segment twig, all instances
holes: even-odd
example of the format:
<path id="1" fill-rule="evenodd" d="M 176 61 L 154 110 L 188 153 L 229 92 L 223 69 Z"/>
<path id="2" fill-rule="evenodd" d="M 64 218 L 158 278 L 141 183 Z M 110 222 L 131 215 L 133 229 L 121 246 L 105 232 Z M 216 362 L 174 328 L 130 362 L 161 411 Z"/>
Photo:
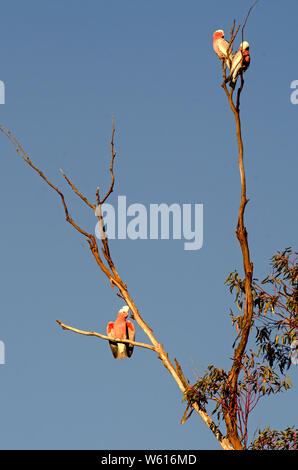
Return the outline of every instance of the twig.
<path id="1" fill-rule="evenodd" d="M 96 206 L 90 203 L 86 197 L 81 194 L 81 193 L 76 187 L 70 180 L 63 171 L 61 168 L 60 171 L 69 185 L 70 185 L 74 192 L 92 209 L 95 210 L 96 208 Z"/>
<path id="2" fill-rule="evenodd" d="M 243 41 L 243 37 L 244 29 L 248 20 L 249 17 L 252 10 L 258 2 L 260 0 L 256 0 L 253 5 L 249 8 L 248 12 L 242 27 L 242 43 Z"/>
<path id="3" fill-rule="evenodd" d="M 113 192 L 115 179 L 114 176 L 114 160 L 116 156 L 116 152 L 114 150 L 114 137 L 115 131 L 114 122 L 114 118 L 112 118 L 112 127 L 111 146 L 111 162 L 110 167 L 111 179 L 112 179 L 110 187 L 108 191 L 100 203 L 103 204 L 112 192 Z"/>
<path id="4" fill-rule="evenodd" d="M 140 347 L 148 349 L 155 351 L 155 347 L 145 343 L 137 342 L 127 339 L 110 338 L 109 336 L 103 335 L 94 331 L 86 331 L 75 328 L 65 324 L 59 320 L 57 319 L 56 321 L 63 329 L 72 331 L 73 332 L 84 335 L 89 336 L 95 336 L 100 338 L 104 340 L 113 341 L 120 343 L 128 343 L 138 347 Z"/>

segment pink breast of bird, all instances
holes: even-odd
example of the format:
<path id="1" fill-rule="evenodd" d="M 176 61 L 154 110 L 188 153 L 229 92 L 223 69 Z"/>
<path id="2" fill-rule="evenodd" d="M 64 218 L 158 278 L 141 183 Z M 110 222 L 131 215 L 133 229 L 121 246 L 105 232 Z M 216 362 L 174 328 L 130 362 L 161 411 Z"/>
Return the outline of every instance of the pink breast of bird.
<path id="1" fill-rule="evenodd" d="M 114 323 L 114 337 L 124 339 L 126 338 L 126 321 L 123 319 L 117 319 Z"/>

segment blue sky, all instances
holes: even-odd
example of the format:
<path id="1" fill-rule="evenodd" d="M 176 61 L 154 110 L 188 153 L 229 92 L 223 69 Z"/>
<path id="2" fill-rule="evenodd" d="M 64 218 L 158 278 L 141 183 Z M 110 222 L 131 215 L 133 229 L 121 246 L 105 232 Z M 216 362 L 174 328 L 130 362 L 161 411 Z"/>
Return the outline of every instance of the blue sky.
<path id="1" fill-rule="evenodd" d="M 110 243 L 113 259 L 139 310 L 173 360 L 176 356 L 190 382 L 210 364 L 229 369 L 234 333 L 228 313 L 234 302 L 223 282 L 236 267 L 242 273 L 241 253 L 235 235 L 240 189 L 234 122 L 221 85 L 221 65 L 212 48 L 212 33 L 217 29 L 229 30 L 234 19 L 242 23 L 252 2 L 212 0 L 208 2 L 164 0 L 60 1 L 13 1 L 2 4 L 0 23 L 0 78 L 5 84 L 5 105 L 0 105 L 1 123 L 15 134 L 33 160 L 65 193 L 72 216 L 92 232 L 95 226 L 95 215 L 70 193 L 58 168 L 62 168 L 80 189 L 94 201 L 97 185 L 104 191 L 109 187 L 110 140 L 113 115 L 116 129 L 115 191 L 109 202 L 116 204 L 118 195 L 125 195 L 128 203 L 204 204 L 204 246 L 198 251 L 184 251 L 182 240 L 114 240 Z M 74 334 L 57 327 L 56 319 L 82 329 L 104 333 L 108 321 L 114 320 L 122 303 L 92 259 L 86 241 L 65 222 L 62 206 L 55 193 L 20 159 L 8 139 L 0 135 L 1 168 L 1 259 L 0 340 L 5 343 L 6 365 L 0 365 L 0 449 L 220 449 L 218 443 L 199 417 L 194 415 L 183 425 L 179 424 L 185 408 L 178 387 L 156 356 L 148 350 L 138 349 L 129 361 L 114 361 L 107 342 Z M 246 39 L 250 44 L 251 60 L 241 101 L 241 110 L 249 202 L 245 216 L 255 277 L 264 278 L 269 269 L 269 260 L 276 251 L 297 244 L 297 140 L 298 106 L 291 103 L 291 82 L 298 79 L 297 59 L 297 1 L 288 0 L 286 5 L 276 0 L 261 0 L 250 16 L 246 29 Z M 295 389 L 260 402 L 250 419 L 251 436 L 258 427 L 284 428 L 297 423 L 297 367 L 289 369 Z M 147 341 L 142 331 L 137 329 L 137 341 Z"/>

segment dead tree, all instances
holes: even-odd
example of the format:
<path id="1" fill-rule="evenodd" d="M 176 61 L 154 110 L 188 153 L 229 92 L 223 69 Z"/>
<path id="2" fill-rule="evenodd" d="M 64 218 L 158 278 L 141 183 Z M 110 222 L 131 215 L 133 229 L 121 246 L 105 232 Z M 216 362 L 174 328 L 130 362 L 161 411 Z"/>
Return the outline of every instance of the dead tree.
<path id="1" fill-rule="evenodd" d="M 98 266 L 105 275 L 110 284 L 112 289 L 115 289 L 117 295 L 124 301 L 131 311 L 133 319 L 144 332 L 147 336 L 151 344 L 147 344 L 121 339 L 114 338 L 117 343 L 127 342 L 137 347 L 145 348 L 155 352 L 175 381 L 183 394 L 185 393 L 189 385 L 183 374 L 181 367 L 176 359 L 172 362 L 163 346 L 157 339 L 150 327 L 143 318 L 133 299 L 128 290 L 128 286 L 119 274 L 111 255 L 109 245 L 109 241 L 105 233 L 104 228 L 101 208 L 102 204 L 106 201 L 114 189 L 115 178 L 114 173 L 114 164 L 116 153 L 114 143 L 115 129 L 113 121 L 111 141 L 111 161 L 110 165 L 111 181 L 110 188 L 104 196 L 100 198 L 100 193 L 99 188 L 96 189 L 94 202 L 90 202 L 80 191 L 62 170 L 60 170 L 68 184 L 76 195 L 97 215 L 101 234 L 100 242 L 98 243 L 94 234 L 88 232 L 75 221 L 70 214 L 68 208 L 63 192 L 46 177 L 44 173 L 33 163 L 19 142 L 11 132 L 3 126 L 0 126 L 0 130 L 6 135 L 13 144 L 17 152 L 30 167 L 39 174 L 46 184 L 56 192 L 60 198 L 64 211 L 66 221 L 79 233 L 84 236 L 89 245 L 90 251 Z M 198 404 L 194 403 L 193 408 L 201 417 L 206 424 L 211 430 L 223 449 L 232 450 L 231 442 L 222 434 L 218 427 L 206 412 L 200 408 Z M 66 324 L 59 320 L 56 321 L 63 329 L 77 333 L 90 336 L 94 336 L 104 340 L 110 340 L 111 338 L 103 334 L 92 331 L 85 331 Z"/>

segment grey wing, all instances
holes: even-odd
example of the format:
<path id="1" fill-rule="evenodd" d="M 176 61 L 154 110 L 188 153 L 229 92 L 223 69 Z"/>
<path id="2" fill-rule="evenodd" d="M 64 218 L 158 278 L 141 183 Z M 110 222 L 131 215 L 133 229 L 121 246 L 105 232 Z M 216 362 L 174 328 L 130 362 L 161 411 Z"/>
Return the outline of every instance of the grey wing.
<path id="1" fill-rule="evenodd" d="M 118 354 L 118 343 L 117 343 L 113 341 L 109 341 L 109 344 L 113 355 L 117 360 Z M 114 337 L 114 333 L 113 322 L 109 322 L 107 326 L 107 335 L 111 337 Z"/>
<path id="2" fill-rule="evenodd" d="M 218 46 L 219 49 L 225 57 L 226 58 L 225 61 L 226 65 L 231 69 L 232 55 L 231 50 L 228 51 L 229 47 L 229 43 L 224 39 L 223 39 L 219 41 Z"/>
<path id="3" fill-rule="evenodd" d="M 218 47 L 222 54 L 225 56 L 227 55 L 227 50 L 229 46 L 229 43 L 224 39 L 222 39 L 218 41 Z"/>
<path id="4" fill-rule="evenodd" d="M 127 338 L 133 341 L 135 340 L 135 329 L 133 324 L 129 321 L 127 321 L 126 324 L 126 332 Z M 131 357 L 132 353 L 133 353 L 134 345 L 127 343 L 126 349 L 127 351 L 127 356 L 130 357 Z"/>
<path id="5" fill-rule="evenodd" d="M 234 81 L 237 77 L 239 73 L 241 66 L 242 59 L 242 55 L 241 51 L 238 51 L 234 56 L 232 62 L 231 71 L 231 75 Z"/>

